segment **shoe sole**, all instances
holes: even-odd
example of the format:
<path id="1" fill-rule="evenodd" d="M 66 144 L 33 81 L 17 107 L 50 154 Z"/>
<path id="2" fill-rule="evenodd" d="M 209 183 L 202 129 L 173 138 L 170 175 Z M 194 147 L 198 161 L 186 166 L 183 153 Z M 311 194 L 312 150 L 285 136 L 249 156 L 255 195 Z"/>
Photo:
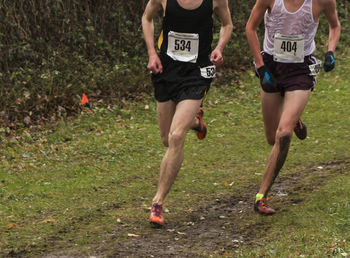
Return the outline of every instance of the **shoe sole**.
<path id="1" fill-rule="evenodd" d="M 259 214 L 265 216 L 267 216 L 272 215 L 276 213 L 276 211 L 270 208 L 269 209 L 273 211 L 269 213 L 268 213 L 260 211 L 259 209 L 255 207 L 255 204 L 254 207 L 254 211 Z"/>
<path id="2" fill-rule="evenodd" d="M 302 140 L 306 139 L 307 135 L 307 128 L 305 124 L 303 123 L 302 122 L 303 129 L 296 128 L 295 127 L 294 132 L 298 139 L 299 138 L 301 140 Z M 300 132 L 303 130 L 304 130 L 304 133 Z M 299 125 L 299 122 L 298 123 Z"/>
<path id="3" fill-rule="evenodd" d="M 255 212 L 263 216 L 269 216 L 275 214 L 276 212 L 267 213 L 261 212 L 255 210 Z"/>
<path id="4" fill-rule="evenodd" d="M 151 226 L 155 228 L 159 228 L 163 227 L 163 224 L 160 224 L 156 222 L 151 221 L 149 222 Z"/>

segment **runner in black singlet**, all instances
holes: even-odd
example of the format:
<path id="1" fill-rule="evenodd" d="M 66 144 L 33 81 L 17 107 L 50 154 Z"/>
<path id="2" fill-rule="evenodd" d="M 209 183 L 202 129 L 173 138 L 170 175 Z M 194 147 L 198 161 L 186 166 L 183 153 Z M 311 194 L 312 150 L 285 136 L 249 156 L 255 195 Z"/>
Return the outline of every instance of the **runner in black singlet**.
<path id="1" fill-rule="evenodd" d="M 149 60 L 147 68 L 151 71 L 155 97 L 157 101 L 158 119 L 162 144 L 168 148 L 161 164 L 157 192 L 154 198 L 149 222 L 156 225 L 163 225 L 164 221 L 162 209 L 164 201 L 179 171 L 183 161 L 185 137 L 189 129 L 193 129 L 199 139 L 203 139 L 206 135 L 207 128 L 202 119 L 203 113 L 201 106 L 202 100 L 209 89 L 211 81 L 215 76 L 216 68 L 223 63 L 222 51 L 229 40 L 233 28 L 227 0 L 150 0 L 147 5 L 142 20 L 143 31 L 148 52 Z M 158 40 L 159 55 L 154 46 L 154 30 L 153 19 L 161 10 L 163 15 L 162 31 Z M 221 22 L 221 26 L 219 42 L 212 52 L 211 47 L 213 36 L 213 22 L 212 18 L 213 12 L 217 15 Z"/>

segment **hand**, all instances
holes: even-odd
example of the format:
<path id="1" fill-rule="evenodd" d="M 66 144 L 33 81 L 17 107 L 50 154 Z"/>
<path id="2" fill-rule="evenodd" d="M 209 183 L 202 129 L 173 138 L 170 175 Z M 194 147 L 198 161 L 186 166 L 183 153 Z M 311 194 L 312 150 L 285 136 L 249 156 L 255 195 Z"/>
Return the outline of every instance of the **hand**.
<path id="1" fill-rule="evenodd" d="M 277 81 L 269 70 L 265 65 L 263 65 L 256 70 L 260 80 L 260 84 L 262 88 L 265 92 L 278 92 L 279 90 L 279 89 L 277 85 Z"/>
<path id="2" fill-rule="evenodd" d="M 215 48 L 212 52 L 210 57 L 210 61 L 217 67 L 218 67 L 223 64 L 224 59 L 223 61 L 222 53 L 219 49 Z"/>
<path id="3" fill-rule="evenodd" d="M 161 62 L 157 54 L 154 54 L 149 56 L 149 61 L 147 67 L 151 72 L 151 73 L 155 74 L 162 73 L 163 71 L 162 63 Z"/>
<path id="4" fill-rule="evenodd" d="M 335 65 L 334 54 L 332 51 L 328 51 L 325 56 L 324 69 L 325 72 L 328 72 L 334 69 Z"/>

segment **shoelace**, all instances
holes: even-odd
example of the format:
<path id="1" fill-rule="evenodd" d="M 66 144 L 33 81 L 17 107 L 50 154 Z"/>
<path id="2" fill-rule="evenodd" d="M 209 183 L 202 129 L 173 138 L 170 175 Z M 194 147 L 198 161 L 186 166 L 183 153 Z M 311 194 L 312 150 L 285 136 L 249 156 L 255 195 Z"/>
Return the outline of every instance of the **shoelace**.
<path id="1" fill-rule="evenodd" d="M 160 217 L 161 215 L 161 210 L 162 210 L 160 205 L 154 205 L 153 208 L 154 208 L 152 212 L 154 212 L 155 216 Z"/>
<path id="2" fill-rule="evenodd" d="M 264 198 L 259 200 L 262 208 L 264 209 L 269 208 L 266 206 L 268 206 L 273 202 L 269 201 L 271 200 L 271 197 L 269 197 L 266 199 Z"/>

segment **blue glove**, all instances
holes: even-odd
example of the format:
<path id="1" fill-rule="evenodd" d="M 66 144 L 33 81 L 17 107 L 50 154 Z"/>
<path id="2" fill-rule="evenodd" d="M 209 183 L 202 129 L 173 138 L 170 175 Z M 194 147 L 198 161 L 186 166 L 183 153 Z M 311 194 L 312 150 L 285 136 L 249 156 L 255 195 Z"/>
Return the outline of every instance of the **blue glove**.
<path id="1" fill-rule="evenodd" d="M 267 67 L 264 65 L 256 70 L 259 78 L 260 80 L 260 84 L 262 88 L 265 92 L 279 92 L 279 88 L 277 85 L 277 81 Z"/>
<path id="2" fill-rule="evenodd" d="M 334 69 L 335 65 L 334 54 L 332 51 L 328 51 L 325 56 L 324 69 L 325 72 L 328 72 Z"/>

